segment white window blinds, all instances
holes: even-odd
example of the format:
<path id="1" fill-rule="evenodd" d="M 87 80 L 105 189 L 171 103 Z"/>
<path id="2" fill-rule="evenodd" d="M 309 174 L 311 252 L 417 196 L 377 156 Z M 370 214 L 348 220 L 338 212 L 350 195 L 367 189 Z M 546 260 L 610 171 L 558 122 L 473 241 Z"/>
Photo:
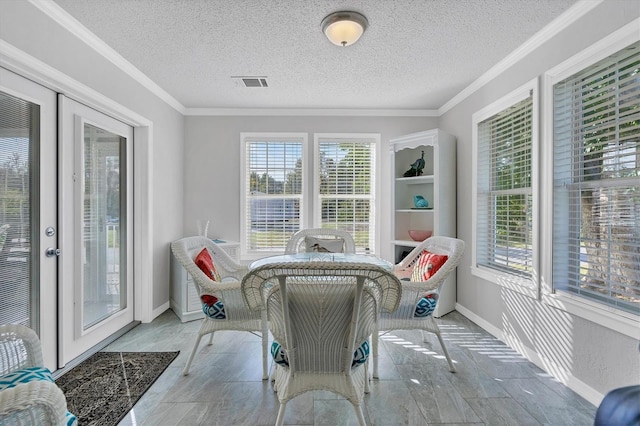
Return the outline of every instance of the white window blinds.
<path id="1" fill-rule="evenodd" d="M 533 206 L 532 183 L 532 131 L 533 97 L 531 92 L 528 97 L 478 123 L 477 171 L 476 240 L 476 266 L 483 267 L 524 277 L 532 277 L 532 236 Z"/>
<path id="2" fill-rule="evenodd" d="M 640 42 L 629 46 L 553 85 L 554 154 L 553 287 L 565 291 L 638 314 L 640 310 L 640 55 Z"/>
<path id="3" fill-rule="evenodd" d="M 245 210 L 245 245 L 247 252 L 283 251 L 292 234 L 300 229 L 302 205 L 304 171 L 303 154 L 303 141 L 298 138 L 249 138 L 245 139 L 246 159 L 244 183 L 246 187 Z"/>
<path id="4" fill-rule="evenodd" d="M 375 154 L 376 141 L 371 138 L 334 138 L 320 137 L 317 144 L 316 161 L 319 202 L 315 207 L 316 211 L 316 217 L 320 219 L 317 226 L 345 230 L 353 236 L 356 244 L 356 252 L 375 252 L 375 167 L 376 161 Z"/>
<path id="5" fill-rule="evenodd" d="M 37 217 L 34 213 L 34 202 L 38 197 L 38 188 L 33 185 L 38 180 L 33 178 L 38 159 L 40 109 L 38 105 L 28 102 L 0 91 L 0 178 L 0 323 L 19 323 L 39 330 L 39 309 L 37 293 L 38 282 L 33 261 L 37 248 L 32 251 L 38 227 Z"/>

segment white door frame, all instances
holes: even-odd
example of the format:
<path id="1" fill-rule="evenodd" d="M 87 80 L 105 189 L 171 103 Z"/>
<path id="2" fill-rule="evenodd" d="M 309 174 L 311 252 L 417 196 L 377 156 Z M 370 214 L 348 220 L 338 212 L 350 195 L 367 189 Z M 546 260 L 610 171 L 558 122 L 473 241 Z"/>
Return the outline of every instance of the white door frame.
<path id="1" fill-rule="evenodd" d="M 0 65 L 40 84 L 134 127 L 134 287 L 135 321 L 148 322 L 153 321 L 153 210 L 153 122 L 145 117 L 127 108 L 17 48 L 3 40 L 0 40 Z"/>
<path id="2" fill-rule="evenodd" d="M 132 151 L 135 144 L 132 127 L 60 94 L 58 98 L 58 176 L 60 247 L 63 252 L 59 262 L 58 321 L 59 344 L 58 351 L 59 368 L 70 362 L 130 324 L 134 321 L 134 313 L 133 292 L 134 288 L 133 273 L 134 268 L 133 253 L 132 222 L 126 218 L 133 218 L 133 180 L 129 173 L 133 171 Z M 125 264 L 126 277 L 120 274 L 119 281 L 124 286 L 126 302 L 120 309 L 86 328 L 85 293 L 86 278 L 84 274 L 85 240 L 84 214 L 85 210 L 85 125 L 90 125 L 126 139 L 126 153 L 120 160 L 120 176 L 124 176 L 126 180 L 120 190 L 126 197 L 126 212 L 120 219 L 121 235 L 127 236 L 121 243 L 125 243 L 127 256 L 119 259 L 121 265 Z"/>

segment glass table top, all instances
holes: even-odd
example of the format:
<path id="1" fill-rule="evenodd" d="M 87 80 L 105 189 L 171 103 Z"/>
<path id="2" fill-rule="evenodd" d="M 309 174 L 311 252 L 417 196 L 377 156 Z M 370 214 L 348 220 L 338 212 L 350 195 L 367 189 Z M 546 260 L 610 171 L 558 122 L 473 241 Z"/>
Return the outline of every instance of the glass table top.
<path id="1" fill-rule="evenodd" d="M 302 252 L 304 253 L 289 254 L 272 256 L 260 259 L 255 261 L 250 264 L 249 269 L 252 270 L 259 267 L 271 264 L 282 263 L 311 262 L 315 261 L 322 262 L 355 263 L 364 263 L 377 266 L 389 271 L 393 270 L 393 264 L 374 255 L 366 254 L 342 253 L 310 252 Z"/>

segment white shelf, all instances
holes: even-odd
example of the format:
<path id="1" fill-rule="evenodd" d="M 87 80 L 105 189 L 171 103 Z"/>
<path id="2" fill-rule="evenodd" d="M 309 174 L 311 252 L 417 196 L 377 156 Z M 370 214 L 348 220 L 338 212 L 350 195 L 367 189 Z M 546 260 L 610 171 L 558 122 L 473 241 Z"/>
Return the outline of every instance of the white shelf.
<path id="1" fill-rule="evenodd" d="M 391 251 L 396 263 L 410 250 L 421 243 L 409 239 L 408 233 L 409 229 L 431 230 L 434 235 L 456 237 L 456 142 L 454 137 L 439 130 L 435 129 L 398 137 L 389 141 L 391 166 L 391 176 L 398 176 L 392 180 L 391 215 Z M 443 285 L 435 314 L 437 318 L 455 309 L 456 297 L 456 289 L 455 274 L 452 274 Z M 423 153 L 425 162 L 422 176 L 410 177 L 400 177 Z M 421 196 L 428 201 L 429 209 L 420 209 L 408 208 L 414 205 L 415 196 Z"/>
<path id="2" fill-rule="evenodd" d="M 397 246 L 414 247 L 415 247 L 421 242 L 417 242 L 412 240 L 393 240 L 392 243 Z"/>
<path id="3" fill-rule="evenodd" d="M 434 176 L 432 175 L 422 175 L 424 176 L 412 177 L 402 177 L 396 178 L 396 182 L 398 182 L 405 183 L 409 185 L 413 185 L 429 183 L 433 183 L 434 181 Z"/>
<path id="4" fill-rule="evenodd" d="M 399 213 L 418 213 L 422 214 L 427 213 L 433 213 L 435 209 L 431 208 L 427 208 L 429 209 L 396 209 L 396 212 Z"/>

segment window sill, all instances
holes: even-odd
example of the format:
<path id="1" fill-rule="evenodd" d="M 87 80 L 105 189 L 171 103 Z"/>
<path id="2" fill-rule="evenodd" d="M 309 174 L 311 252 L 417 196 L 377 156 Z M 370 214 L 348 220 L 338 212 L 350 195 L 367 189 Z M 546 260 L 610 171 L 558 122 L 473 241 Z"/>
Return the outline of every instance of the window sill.
<path id="1" fill-rule="evenodd" d="M 501 272 L 492 269 L 481 267 L 471 267 L 471 273 L 475 276 L 505 288 L 509 290 L 514 291 L 534 299 L 538 300 L 538 289 L 536 284 L 532 280 Z"/>
<path id="2" fill-rule="evenodd" d="M 544 293 L 542 299 L 543 303 L 555 308 L 597 324 L 640 341 L 640 317 L 636 315 L 579 297 L 570 294 L 562 291 L 558 291 L 555 293 Z"/>

